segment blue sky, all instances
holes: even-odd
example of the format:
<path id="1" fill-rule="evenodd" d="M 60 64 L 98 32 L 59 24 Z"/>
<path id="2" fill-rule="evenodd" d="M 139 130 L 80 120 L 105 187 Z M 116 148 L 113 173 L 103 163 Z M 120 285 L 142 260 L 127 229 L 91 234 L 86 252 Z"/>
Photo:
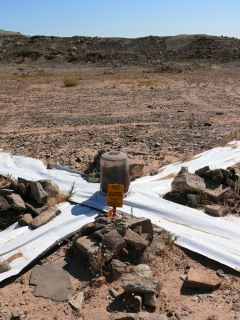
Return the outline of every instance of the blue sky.
<path id="1" fill-rule="evenodd" d="M 240 0 L 138 0 L 46 0 L 0 0 L 0 29 L 15 31 L 28 35 L 43 35 L 66 36 L 80 35 L 87 36 L 112 37 L 141 37 L 151 35 L 161 36 L 183 34 L 197 34 L 222 35 L 240 38 Z"/>

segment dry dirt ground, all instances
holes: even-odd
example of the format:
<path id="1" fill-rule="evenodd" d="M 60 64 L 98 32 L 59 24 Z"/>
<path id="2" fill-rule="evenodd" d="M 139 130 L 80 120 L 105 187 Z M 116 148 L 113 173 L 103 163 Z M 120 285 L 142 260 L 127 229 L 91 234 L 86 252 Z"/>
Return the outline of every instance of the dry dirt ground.
<path id="1" fill-rule="evenodd" d="M 0 73 L 0 148 L 42 159 L 46 163 L 54 163 L 84 171 L 99 150 L 117 149 L 128 153 L 131 162 L 145 164 L 143 174 L 148 174 L 164 165 L 176 160 L 188 160 L 194 154 L 239 138 L 240 110 L 240 75 L 231 73 L 154 74 L 133 72 L 104 75 L 100 72 L 71 74 L 43 74 L 23 76 Z M 240 319 L 240 286 L 239 275 L 227 268 L 205 258 L 173 246 L 155 259 L 151 267 L 156 276 L 162 279 L 163 286 L 161 295 L 158 300 L 157 311 L 161 311 L 172 319 L 227 320 Z M 29 278 L 33 265 L 18 277 L 1 284 L 0 299 L 0 319 L 9 319 L 10 312 L 17 308 L 26 313 L 25 319 L 76 319 L 80 317 L 67 303 L 59 303 L 33 296 L 34 288 L 29 285 Z M 72 257 L 69 245 L 65 244 L 38 263 L 56 263 L 70 257 L 70 267 L 77 269 L 69 274 L 75 291 L 82 290 L 88 292 L 90 297 L 85 301 L 85 307 L 81 316 L 84 320 L 97 319 L 112 319 L 108 309 L 120 311 L 119 306 L 115 306 L 108 292 L 111 287 L 119 288 L 119 280 L 93 291 L 89 289 L 90 275 L 86 266 L 83 262 Z M 187 266 L 193 266 L 201 270 L 218 271 L 223 280 L 221 287 L 212 293 L 197 292 L 183 289 L 181 277 Z M 75 87 L 64 87 L 63 79 L 70 76 L 77 79 L 80 84 Z"/>

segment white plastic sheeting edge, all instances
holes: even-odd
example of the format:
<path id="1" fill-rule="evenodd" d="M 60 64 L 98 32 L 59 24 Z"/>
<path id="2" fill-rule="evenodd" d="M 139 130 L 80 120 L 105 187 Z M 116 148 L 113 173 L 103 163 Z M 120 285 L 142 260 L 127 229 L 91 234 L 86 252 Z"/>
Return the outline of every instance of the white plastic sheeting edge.
<path id="1" fill-rule="evenodd" d="M 210 169 L 226 167 L 240 161 L 240 141 L 234 141 L 227 146 L 213 149 L 196 156 L 190 161 L 183 163 L 177 163 L 166 166 L 160 170 L 158 175 L 141 178 L 131 183 L 131 192 L 124 200 L 124 206 L 120 211 L 130 213 L 132 208 L 135 216 L 145 216 L 150 218 L 152 222 L 179 236 L 177 243 L 182 246 L 206 256 L 240 271 L 240 218 L 231 215 L 221 218 L 210 216 L 198 210 L 186 207 L 164 200 L 160 196 L 170 190 L 173 178 L 179 171 L 182 165 L 188 166 L 190 172 L 209 164 Z M 27 227 L 19 228 L 15 225 L 0 233 L 0 256 L 2 260 L 6 259 L 19 252 L 23 256 L 14 260 L 11 264 L 12 269 L 7 272 L 0 274 L 0 281 L 18 273 L 31 262 L 57 242 L 73 233 L 83 225 L 91 221 L 98 212 L 90 208 L 106 210 L 106 199 L 99 194 L 99 184 L 89 183 L 73 170 L 58 167 L 58 169 L 48 170 L 40 160 L 30 158 L 0 150 L 0 174 L 11 174 L 14 178 L 21 177 L 34 180 L 47 178 L 57 182 L 62 192 L 67 192 L 75 180 L 76 192 L 72 200 L 77 203 L 81 203 L 89 207 L 76 206 L 66 203 L 60 205 L 62 213 L 47 224 L 35 230 L 31 230 Z M 75 209 L 79 214 L 74 215 Z"/>

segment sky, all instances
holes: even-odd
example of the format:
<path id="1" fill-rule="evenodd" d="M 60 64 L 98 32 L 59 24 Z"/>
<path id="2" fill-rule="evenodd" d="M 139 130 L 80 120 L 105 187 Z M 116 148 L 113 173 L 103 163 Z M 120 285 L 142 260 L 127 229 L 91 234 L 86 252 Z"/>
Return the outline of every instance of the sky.
<path id="1" fill-rule="evenodd" d="M 235 37 L 240 38 L 240 0 L 0 0 L 0 28 L 9 31 L 17 31 L 29 36 L 36 35 L 71 36 L 77 35 L 81 36 L 102 37 L 124 37 L 131 38 L 142 37 L 151 35 L 158 36 L 168 36 L 182 34 L 206 34 L 210 35 Z"/>

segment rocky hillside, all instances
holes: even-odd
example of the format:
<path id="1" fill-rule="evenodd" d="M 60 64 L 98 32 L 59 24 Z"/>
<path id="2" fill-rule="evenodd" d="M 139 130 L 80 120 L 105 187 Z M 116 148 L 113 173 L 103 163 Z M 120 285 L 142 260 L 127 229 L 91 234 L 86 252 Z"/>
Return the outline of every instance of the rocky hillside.
<path id="1" fill-rule="evenodd" d="M 4 37 L 0 35 L 0 59 L 2 63 L 16 62 L 17 63 L 37 61 L 42 62 L 48 61 L 61 62 L 67 62 L 85 64 L 93 64 L 104 65 L 108 64 L 115 65 L 138 65 L 159 68 L 159 71 L 163 71 L 163 65 L 172 62 L 196 62 L 223 63 L 236 61 L 240 61 L 240 39 L 234 38 L 209 36 L 207 35 L 182 35 L 171 37 L 162 37 L 152 36 L 134 39 L 120 38 L 107 38 L 74 36 L 70 38 L 39 36 L 27 37 L 20 34 Z"/>

